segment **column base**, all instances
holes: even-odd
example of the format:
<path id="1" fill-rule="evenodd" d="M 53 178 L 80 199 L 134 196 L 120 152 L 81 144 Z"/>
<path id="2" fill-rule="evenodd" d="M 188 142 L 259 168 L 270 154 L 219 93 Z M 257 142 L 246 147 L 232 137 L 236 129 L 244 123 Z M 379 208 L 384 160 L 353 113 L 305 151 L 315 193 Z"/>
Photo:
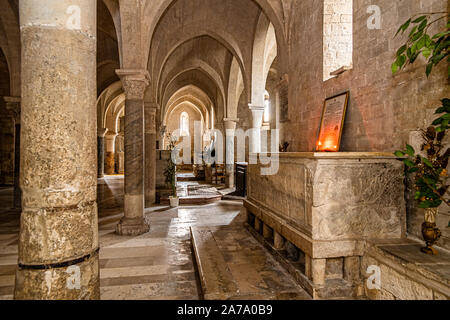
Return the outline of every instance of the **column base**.
<path id="1" fill-rule="evenodd" d="M 46 269 L 20 268 L 16 271 L 16 276 L 14 298 L 16 300 L 100 300 L 99 261 L 99 255 L 97 251 L 89 258 L 77 264 Z"/>
<path id="2" fill-rule="evenodd" d="M 118 224 L 116 227 L 116 234 L 123 236 L 137 236 L 146 233 L 150 231 L 150 226 L 147 221 L 146 222 L 144 218 L 128 218 L 124 217 Z"/>

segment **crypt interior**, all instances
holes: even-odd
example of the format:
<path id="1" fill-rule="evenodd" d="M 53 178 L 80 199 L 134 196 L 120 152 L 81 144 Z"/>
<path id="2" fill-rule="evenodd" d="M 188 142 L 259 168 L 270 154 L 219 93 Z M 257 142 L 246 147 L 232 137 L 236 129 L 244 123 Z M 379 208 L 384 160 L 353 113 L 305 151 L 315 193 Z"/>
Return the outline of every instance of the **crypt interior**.
<path id="1" fill-rule="evenodd" d="M 448 0 L 32 0 L 0 0 L 0 221 L 0 300 L 57 300 L 97 299 L 114 300 L 199 300 L 234 299 L 265 300 L 359 299 L 380 300 L 448 300 L 450 296 L 450 211 L 445 202 L 440 205 L 433 224 L 441 233 L 434 246 L 437 255 L 422 253 L 424 211 L 415 200 L 412 181 L 396 151 L 408 144 L 419 150 L 423 131 L 436 117 L 434 110 L 449 93 L 448 61 L 437 64 L 428 78 L 425 72 L 426 62 L 423 57 L 393 75 L 391 66 L 407 34 L 394 37 L 397 30 L 409 17 L 422 13 L 449 12 Z M 327 99 L 345 94 L 347 98 L 339 145 L 330 143 L 331 152 L 315 152 L 324 141 L 318 139 Z M 171 172 L 172 146 L 178 143 L 182 160 Z M 431 28 L 445 28 L 445 21 L 437 21 Z M 269 166 L 277 169 L 267 175 Z"/>

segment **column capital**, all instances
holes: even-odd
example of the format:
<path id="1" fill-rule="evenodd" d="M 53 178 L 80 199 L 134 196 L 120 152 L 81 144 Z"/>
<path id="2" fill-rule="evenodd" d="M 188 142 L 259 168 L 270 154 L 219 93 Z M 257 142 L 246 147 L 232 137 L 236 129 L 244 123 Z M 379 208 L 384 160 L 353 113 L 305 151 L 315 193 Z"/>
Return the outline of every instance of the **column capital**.
<path id="1" fill-rule="evenodd" d="M 101 138 L 104 138 L 108 130 L 109 129 L 103 128 L 97 128 L 97 136 Z"/>
<path id="2" fill-rule="evenodd" d="M 119 69 L 115 72 L 120 78 L 125 92 L 126 98 L 132 100 L 143 100 L 144 96 L 145 90 L 149 84 L 150 80 L 150 76 L 148 71 L 143 69 Z"/>
<path id="3" fill-rule="evenodd" d="M 265 110 L 265 106 L 264 105 L 262 106 L 250 104 L 248 105 L 250 110 L 255 111 L 263 111 Z"/>
<path id="4" fill-rule="evenodd" d="M 107 131 L 105 135 L 105 138 L 110 139 L 114 138 L 119 134 L 113 131 L 111 131 L 107 129 Z"/>
<path id="5" fill-rule="evenodd" d="M 21 98 L 19 97 L 5 96 L 3 98 L 5 102 L 6 106 L 6 110 L 13 116 L 16 123 L 20 123 L 21 105 Z"/>
<path id="6" fill-rule="evenodd" d="M 237 122 L 240 120 L 238 119 L 225 118 L 223 119 L 225 130 L 235 130 L 236 128 Z"/>

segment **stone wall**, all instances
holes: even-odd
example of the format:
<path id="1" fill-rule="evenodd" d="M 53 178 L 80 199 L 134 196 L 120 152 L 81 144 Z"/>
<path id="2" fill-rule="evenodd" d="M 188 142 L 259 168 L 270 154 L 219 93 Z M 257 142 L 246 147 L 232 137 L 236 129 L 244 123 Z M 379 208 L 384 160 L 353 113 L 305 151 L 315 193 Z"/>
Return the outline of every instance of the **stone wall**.
<path id="1" fill-rule="evenodd" d="M 0 185 L 12 185 L 14 182 L 14 131 L 15 131 L 13 118 L 12 118 L 7 115 L 0 112 L 0 173 Z"/>
<path id="2" fill-rule="evenodd" d="M 323 39 L 324 51 L 323 55 L 324 61 L 323 71 L 324 71 L 323 77 L 326 81 L 331 78 L 330 73 L 344 66 L 351 66 L 352 62 L 352 45 L 353 41 L 352 36 L 352 7 L 353 0 L 324 0 L 324 26 Z"/>
<path id="3" fill-rule="evenodd" d="M 442 98 L 447 97 L 450 87 L 446 78 L 447 66 L 445 62 L 435 69 L 430 77 L 426 79 L 424 59 L 420 58 L 416 63 L 396 75 L 392 75 L 390 66 L 395 59 L 396 50 L 404 43 L 405 37 L 393 38 L 399 26 L 411 16 L 417 13 L 443 11 L 448 10 L 448 0 L 431 0 L 427 1 L 413 0 L 394 1 L 386 0 L 353 0 L 353 68 L 338 77 L 323 81 L 323 37 L 310 37 L 311 33 L 321 35 L 324 30 L 324 15 L 327 11 L 322 0 L 316 0 L 295 2 L 290 26 L 291 66 L 289 94 L 289 122 L 284 123 L 280 141 L 288 140 L 291 144 L 289 151 L 313 151 L 316 142 L 324 100 L 328 97 L 349 90 L 350 98 L 342 139 L 341 151 L 373 151 L 392 152 L 411 142 L 411 135 L 421 128 L 426 128 L 435 118 L 434 111 Z M 407 193 L 408 233 L 422 239 L 420 228 L 423 218 L 423 211 L 416 208 L 409 189 Z M 438 245 L 450 248 L 449 210 L 443 206 L 438 217 L 438 226 L 444 233 Z M 367 10 L 370 5 L 377 5 L 381 10 L 381 29 L 368 29 L 367 22 L 371 15 Z M 444 26 L 436 24 L 431 32 Z"/>
<path id="4" fill-rule="evenodd" d="M 315 146 L 324 99 L 344 91 L 350 90 L 350 102 L 342 142 L 342 151 L 393 151 L 403 146 L 408 141 L 410 132 L 428 125 L 432 120 L 434 110 L 444 96 L 448 95 L 449 87 L 446 78 L 446 63 L 435 69 L 429 79 L 426 78 L 424 63 L 420 61 L 393 77 L 390 67 L 395 57 L 395 51 L 406 41 L 404 37 L 393 38 L 400 25 L 415 13 L 447 10 L 447 0 L 431 0 L 427 1 L 413 0 L 396 1 L 384 0 L 353 0 L 353 69 L 336 78 L 323 82 L 323 37 L 310 35 L 322 35 L 324 28 L 324 2 L 320 0 L 309 1 L 295 1 L 291 15 L 289 40 L 291 57 L 290 65 L 289 112 L 290 122 L 285 124 L 283 140 L 291 142 L 291 151 L 312 151 Z M 371 5 L 378 5 L 381 10 L 381 29 L 368 30 L 367 21 L 371 16 L 366 9 Z"/>

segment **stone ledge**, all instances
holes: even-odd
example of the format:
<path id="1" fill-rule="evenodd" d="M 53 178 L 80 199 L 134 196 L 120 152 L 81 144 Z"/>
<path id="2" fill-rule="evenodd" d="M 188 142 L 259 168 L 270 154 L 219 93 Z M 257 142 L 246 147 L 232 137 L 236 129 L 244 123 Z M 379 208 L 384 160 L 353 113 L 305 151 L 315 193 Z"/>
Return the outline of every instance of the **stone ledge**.
<path id="1" fill-rule="evenodd" d="M 426 255 L 420 252 L 420 248 L 424 246 L 419 242 L 408 239 L 394 241 L 380 240 L 375 240 L 369 241 L 367 251 L 364 257 L 361 272 L 367 278 L 366 270 L 368 266 L 373 264 L 379 266 L 381 270 L 381 286 L 380 290 L 368 290 L 366 286 L 366 295 L 372 299 L 408 299 L 406 300 L 418 299 L 422 300 L 429 299 L 450 299 L 450 253 L 442 249 L 438 249 L 440 255 L 434 256 Z"/>

